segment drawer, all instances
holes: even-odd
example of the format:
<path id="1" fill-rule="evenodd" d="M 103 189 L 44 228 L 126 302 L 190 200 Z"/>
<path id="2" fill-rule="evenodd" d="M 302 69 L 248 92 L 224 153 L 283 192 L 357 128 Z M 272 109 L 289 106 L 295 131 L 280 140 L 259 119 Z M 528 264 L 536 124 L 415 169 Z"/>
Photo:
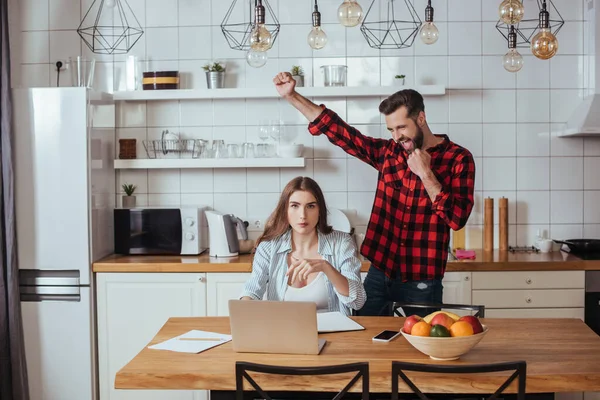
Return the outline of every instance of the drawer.
<path id="1" fill-rule="evenodd" d="M 473 290 L 472 295 L 472 300 L 473 304 L 486 306 L 486 317 L 488 308 L 584 308 L 585 289 L 565 289 L 555 290 L 549 289 L 547 290 Z"/>
<path id="2" fill-rule="evenodd" d="M 514 271 L 509 272 L 472 272 L 472 289 L 572 289 L 581 289 L 585 288 L 585 271 Z"/>
<path id="3" fill-rule="evenodd" d="M 485 315 L 486 318 L 576 318 L 584 320 L 584 308 L 544 308 L 540 309 L 526 308 L 520 308 L 518 309 L 494 309 L 486 310 Z"/>

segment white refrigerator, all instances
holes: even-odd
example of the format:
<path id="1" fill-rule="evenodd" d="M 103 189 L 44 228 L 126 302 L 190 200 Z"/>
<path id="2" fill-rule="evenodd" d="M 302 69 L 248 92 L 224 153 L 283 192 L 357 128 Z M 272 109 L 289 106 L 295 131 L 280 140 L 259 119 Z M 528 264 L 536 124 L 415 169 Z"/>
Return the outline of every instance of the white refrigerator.
<path id="1" fill-rule="evenodd" d="M 113 252 L 113 212 L 115 200 L 115 176 L 113 164 L 115 153 L 114 103 L 110 94 L 93 92 L 85 88 L 45 88 L 13 89 L 16 216 L 21 302 L 30 395 L 32 400 L 84 400 L 98 398 L 95 326 L 94 281 L 91 266 L 94 261 Z"/>

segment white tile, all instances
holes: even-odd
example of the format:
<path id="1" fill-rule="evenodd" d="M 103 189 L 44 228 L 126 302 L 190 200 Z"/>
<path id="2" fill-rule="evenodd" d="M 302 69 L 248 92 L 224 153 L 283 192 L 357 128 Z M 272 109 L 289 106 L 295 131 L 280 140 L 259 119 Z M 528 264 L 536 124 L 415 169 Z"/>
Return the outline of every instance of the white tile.
<path id="1" fill-rule="evenodd" d="M 279 48 L 279 57 L 298 57 L 305 58 L 312 57 L 312 50 L 307 41 L 307 37 L 312 28 L 312 24 L 300 24 L 302 25 L 282 26 L 277 39 L 280 45 Z M 293 4 L 297 2 L 289 2 Z M 287 7 L 283 7 L 285 10 Z"/>
<path id="2" fill-rule="evenodd" d="M 114 81 L 113 70 L 113 63 L 107 62 L 96 62 L 94 75 L 93 82 L 92 86 L 94 90 L 102 92 L 112 92 L 114 89 L 113 85 Z"/>
<path id="3" fill-rule="evenodd" d="M 600 191 L 596 190 L 592 191 L 588 190 L 584 192 L 584 219 L 585 223 L 593 223 L 595 224 L 600 223 Z"/>
<path id="4" fill-rule="evenodd" d="M 583 227 L 583 237 L 589 238 L 592 239 L 600 239 L 600 224 L 584 224 Z"/>
<path id="5" fill-rule="evenodd" d="M 415 83 L 415 62 L 413 57 L 381 57 L 381 86 L 392 86 L 395 82 L 394 76 L 399 75 L 406 75 L 405 82 L 405 86 L 413 86 Z"/>
<path id="6" fill-rule="evenodd" d="M 501 33 L 497 31 L 496 27 L 496 22 L 482 22 L 482 55 L 490 55 L 503 56 L 508 50 L 507 42 Z M 501 62 L 501 58 L 499 58 L 499 62 Z"/>
<path id="7" fill-rule="evenodd" d="M 324 87 L 324 70 L 320 67 L 328 65 L 346 65 L 347 62 L 345 57 L 338 57 L 334 58 L 313 58 L 313 86 L 318 87 Z"/>
<path id="8" fill-rule="evenodd" d="M 313 158 L 313 137 L 308 131 L 305 126 L 291 125 L 282 125 L 281 131 L 280 144 L 302 144 L 304 148 L 302 155 L 305 158 Z M 249 135 L 247 134 L 247 141 L 253 141 L 248 137 Z"/>
<path id="9" fill-rule="evenodd" d="M 495 24 L 499 18 L 499 6 L 500 2 L 492 1 L 487 1 L 483 0 L 481 6 L 481 20 L 491 22 L 492 20 Z"/>
<path id="10" fill-rule="evenodd" d="M 314 146 L 314 158 L 324 158 L 331 159 L 335 158 L 342 159 L 346 159 L 346 153 L 339 147 L 333 144 L 328 140 L 326 136 L 322 134 L 318 136 L 314 136 L 313 140 Z"/>
<path id="11" fill-rule="evenodd" d="M 379 57 L 380 53 L 379 49 L 371 47 L 360 29 L 346 29 L 346 35 L 347 57 Z M 313 54 L 318 54 L 319 50 L 315 50 Z M 307 29 L 306 32 L 310 32 L 310 29 Z M 326 35 L 329 32 L 325 31 Z M 304 43 L 303 46 L 308 46 Z M 307 39 L 304 36 L 303 39 Z"/>
<path id="12" fill-rule="evenodd" d="M 517 198 L 516 223 L 521 224 L 548 224 L 550 221 L 550 191 L 517 191 Z"/>
<path id="13" fill-rule="evenodd" d="M 347 120 L 347 112 L 346 114 L 347 106 L 347 101 L 345 97 L 341 98 L 329 98 L 325 99 L 316 97 L 312 100 L 316 104 L 324 104 L 328 108 L 337 114 L 343 120 Z"/>
<path id="14" fill-rule="evenodd" d="M 482 57 L 478 55 L 479 56 L 449 56 L 449 86 L 453 89 L 480 89 L 482 86 Z"/>
<path id="15" fill-rule="evenodd" d="M 314 3 L 305 2 L 299 1 L 285 1 L 285 6 L 283 6 L 283 1 L 281 5 L 280 3 L 278 19 L 281 24 L 286 24 L 297 23 L 301 20 L 308 20 L 310 23 Z M 319 10 L 322 14 L 321 2 L 319 2 Z M 294 31 L 289 27 L 284 27 L 288 30 Z M 284 29 L 280 30 L 283 32 Z"/>
<path id="16" fill-rule="evenodd" d="M 583 93 L 581 90 L 573 89 L 554 89 L 550 91 L 551 111 L 551 122 L 556 123 L 565 123 L 571 117 L 574 110 L 580 103 L 583 97 Z"/>
<path id="17" fill-rule="evenodd" d="M 275 92 L 273 81 L 273 77 L 282 70 L 279 64 L 279 60 L 276 58 L 270 58 L 264 67 L 258 68 L 254 68 L 248 65 L 245 67 L 245 87 L 254 88 L 267 88 Z"/>
<path id="18" fill-rule="evenodd" d="M 523 67 L 519 72 L 515 74 L 517 79 L 517 88 L 522 89 L 548 89 L 550 86 L 550 63 L 546 60 L 541 60 L 531 55 L 528 49 L 519 49 L 519 51 L 523 57 L 524 61 Z"/>
<path id="19" fill-rule="evenodd" d="M 559 42 L 559 52 L 561 55 L 572 54 L 584 54 L 584 22 L 576 22 L 572 21 L 564 24 L 558 34 L 557 38 Z"/>
<path id="20" fill-rule="evenodd" d="M 246 70 L 252 67 L 248 66 L 245 60 L 235 60 L 229 59 L 226 63 L 226 70 L 224 86 L 226 88 L 231 88 L 246 87 Z M 206 76 L 204 79 L 206 80 Z"/>
<path id="21" fill-rule="evenodd" d="M 119 139 L 136 139 L 136 158 L 140 159 L 149 158 L 144 147 L 143 143 L 146 139 L 147 136 L 146 131 L 146 127 L 142 128 L 117 128 L 116 133 L 115 154 L 115 158 L 118 158 L 119 153 L 120 149 Z"/>
<path id="22" fill-rule="evenodd" d="M 567 55 L 557 55 L 548 61 L 550 61 L 550 84 L 553 89 L 574 89 L 583 87 L 583 56 Z"/>
<path id="23" fill-rule="evenodd" d="M 363 98 L 349 98 L 347 103 L 348 113 L 348 124 L 379 124 L 381 121 L 381 115 L 378 109 L 380 103 L 379 98 L 374 98 L 367 97 Z"/>
<path id="24" fill-rule="evenodd" d="M 180 170 L 162 170 L 156 169 L 148 171 L 148 192 L 157 194 L 168 193 L 181 193 L 180 178 Z"/>
<path id="25" fill-rule="evenodd" d="M 583 223 L 583 210 L 584 200 L 583 191 L 551 191 L 551 224 L 578 224 Z"/>
<path id="26" fill-rule="evenodd" d="M 180 122 L 181 126 L 213 126 L 213 104 L 211 100 L 185 100 L 180 103 Z"/>
<path id="27" fill-rule="evenodd" d="M 48 30 L 49 22 L 49 1 L 45 0 L 21 0 L 20 10 L 19 14 L 20 20 L 20 30 L 24 31 L 41 30 Z"/>
<path id="28" fill-rule="evenodd" d="M 538 231 L 545 232 L 547 237 L 550 230 L 550 226 L 546 224 L 547 225 L 534 225 L 528 224 L 526 225 L 517 225 L 517 245 L 522 246 L 532 246 L 537 239 L 537 235 Z"/>
<path id="29" fill-rule="evenodd" d="M 40 31 L 38 32 L 22 32 L 21 37 L 22 41 L 21 46 L 21 63 L 49 63 L 49 31 Z"/>
<path id="30" fill-rule="evenodd" d="M 483 212 L 482 214 L 483 206 L 483 192 L 479 191 L 474 191 L 474 202 L 472 210 L 467 222 L 467 225 L 479 225 L 483 223 Z"/>
<path id="31" fill-rule="evenodd" d="M 293 179 L 298 176 L 304 176 L 313 178 L 314 174 L 314 168 L 312 159 L 305 159 L 305 167 L 301 168 L 280 168 L 280 191 L 282 191 L 287 184 Z"/>
<path id="32" fill-rule="evenodd" d="M 326 32 L 328 39 L 326 46 L 322 49 L 313 51 L 313 57 L 346 57 L 346 28 L 339 23 L 333 24 L 322 23 L 322 29 Z"/>
<path id="33" fill-rule="evenodd" d="M 180 197 L 179 193 L 150 193 L 148 196 L 148 205 L 151 207 L 180 207 Z"/>
<path id="34" fill-rule="evenodd" d="M 182 60 L 186 60 L 211 59 L 211 27 L 179 27 L 179 58 Z"/>
<path id="35" fill-rule="evenodd" d="M 49 31 L 50 47 L 50 61 L 53 66 L 58 60 L 62 60 L 64 65 L 70 57 L 75 58 L 81 54 L 80 43 L 80 39 L 75 31 Z M 70 70 L 63 70 L 65 78 L 70 74 Z"/>
<path id="36" fill-rule="evenodd" d="M 556 18 L 555 12 L 557 11 L 561 14 L 562 18 L 566 21 L 572 21 L 576 20 L 579 21 L 583 20 L 583 8 L 584 2 L 581 0 L 553 0 L 554 7 L 549 6 L 550 18 L 552 19 Z"/>
<path id="37" fill-rule="evenodd" d="M 589 190 L 600 190 L 600 180 L 599 176 L 600 170 L 600 157 L 584 157 L 584 170 L 583 174 L 584 178 L 584 189 Z"/>
<path id="38" fill-rule="evenodd" d="M 81 20 L 87 11 L 86 7 L 83 11 L 80 0 L 49 0 L 49 29 L 54 30 L 77 29 L 80 24 Z M 80 17 L 81 10 L 83 12 Z"/>
<path id="39" fill-rule="evenodd" d="M 430 56 L 423 56 L 415 58 L 415 85 L 439 85 L 448 86 L 448 57 Z"/>
<path id="40" fill-rule="evenodd" d="M 214 169 L 181 169 L 181 193 L 213 193 L 214 179 Z"/>
<path id="41" fill-rule="evenodd" d="M 174 27 L 178 26 L 178 0 L 146 0 L 146 27 Z"/>
<path id="42" fill-rule="evenodd" d="M 228 99 L 224 100 L 214 100 L 214 126 L 232 126 L 245 125 L 245 113 L 246 109 L 245 100 L 241 99 Z"/>
<path id="43" fill-rule="evenodd" d="M 260 168 L 261 169 L 247 169 L 247 193 L 270 193 L 279 192 L 280 178 L 280 170 L 275 168 L 264 169 Z"/>
<path id="44" fill-rule="evenodd" d="M 321 0 L 317 2 L 322 16 L 322 23 L 339 23 L 337 15 L 337 11 L 339 6 L 341 2 L 337 0 Z M 368 9 L 368 3 L 362 1 L 358 3 L 362 6 L 363 14 L 364 16 Z M 357 26 L 355 29 L 359 27 Z"/>
<path id="45" fill-rule="evenodd" d="M 266 121 L 274 121 L 278 120 L 280 102 L 276 99 L 253 99 L 246 102 L 246 126 L 255 126 L 257 127 Z"/>
<path id="46" fill-rule="evenodd" d="M 504 69 L 501 56 L 483 56 L 483 88 L 490 89 L 512 89 L 516 87 L 517 74 L 509 73 Z"/>
<path id="47" fill-rule="evenodd" d="M 512 157 L 516 156 L 516 126 L 513 124 L 483 124 L 483 157 Z"/>
<path id="48" fill-rule="evenodd" d="M 482 121 L 482 103 L 481 99 L 482 93 L 480 90 L 448 90 L 449 104 L 449 123 L 477 123 Z"/>
<path id="49" fill-rule="evenodd" d="M 552 156 L 581 156 L 585 153 L 583 147 L 584 142 L 583 138 L 579 137 L 567 138 L 558 136 L 562 129 L 562 124 L 551 124 L 551 135 L 550 148 Z"/>
<path id="50" fill-rule="evenodd" d="M 119 102 L 116 106 L 116 127 L 146 127 L 146 102 Z"/>
<path id="51" fill-rule="evenodd" d="M 448 134 L 451 141 L 468 149 L 472 153 L 474 157 L 481 157 L 483 153 L 483 128 L 482 124 L 477 123 L 473 124 L 449 124 L 449 132 Z"/>
<path id="52" fill-rule="evenodd" d="M 314 178 L 320 185 L 323 191 L 333 192 L 342 191 L 347 191 L 347 165 L 346 167 L 347 159 L 314 159 Z"/>
<path id="53" fill-rule="evenodd" d="M 127 0 L 127 2 L 131 8 L 132 12 L 142 28 L 146 26 L 146 9 L 145 11 L 146 4 L 146 0 Z M 132 20 L 131 22 L 131 26 L 135 26 L 139 25 Z M 180 4 L 181 4 L 183 0 L 180 0 Z M 82 5 L 82 12 L 84 11 Z M 89 1 L 91 0 L 84 0 Z"/>
<path id="54" fill-rule="evenodd" d="M 132 184 L 136 186 L 135 193 L 136 195 L 148 193 L 148 174 L 147 170 L 119 170 L 117 174 L 116 185 L 116 193 L 123 193 L 122 186 L 124 184 Z"/>
<path id="55" fill-rule="evenodd" d="M 328 192 L 323 190 L 326 203 L 327 207 L 329 208 L 348 209 L 348 192 L 345 191 L 341 192 Z M 322 190 L 324 188 L 321 186 Z"/>
<path id="56" fill-rule="evenodd" d="M 268 217 L 275 209 L 278 203 L 280 196 L 280 192 L 274 192 L 268 193 L 247 193 L 247 211 L 246 215 L 249 215 L 261 217 Z"/>
<path id="57" fill-rule="evenodd" d="M 480 55 L 482 50 L 482 38 L 481 34 L 482 30 L 482 22 L 448 22 L 449 55 Z"/>
<path id="58" fill-rule="evenodd" d="M 483 158 L 483 189 L 486 191 L 510 191 L 516 189 L 516 158 L 513 157 L 509 158 Z"/>
<path id="59" fill-rule="evenodd" d="M 434 124 L 435 123 L 449 123 L 449 101 L 448 96 L 434 96 L 432 97 L 428 97 L 424 100 L 427 118 L 428 123 Z"/>
<path id="60" fill-rule="evenodd" d="M 472 21 L 481 21 L 482 13 L 482 0 L 462 0 L 459 6 L 449 5 L 448 10 L 448 20 L 457 22 Z"/>
<path id="61" fill-rule="evenodd" d="M 234 126 L 236 127 L 228 126 L 214 126 L 212 130 L 213 134 L 212 136 L 213 140 L 224 140 L 225 144 L 234 143 L 241 143 L 245 141 L 246 135 L 246 128 L 242 127 Z M 270 140 L 269 143 L 273 143 Z"/>
<path id="62" fill-rule="evenodd" d="M 510 123 L 516 121 L 516 91 L 512 90 L 485 90 L 483 93 L 483 122 L 488 123 L 494 122 L 501 123 Z"/>
<path id="63" fill-rule="evenodd" d="M 584 169 L 583 164 L 583 159 L 580 157 L 551 157 L 551 190 L 579 190 L 583 189 L 583 173 Z"/>
<path id="64" fill-rule="evenodd" d="M 212 55 L 213 59 L 217 60 L 234 59 L 243 59 L 244 64 L 246 63 L 245 58 L 246 52 L 238 50 L 232 49 L 226 39 L 219 26 L 212 26 Z M 214 6 L 213 8 L 213 14 L 214 12 Z M 213 3 L 214 5 L 218 3 Z"/>
<path id="65" fill-rule="evenodd" d="M 380 86 L 380 62 L 379 58 L 371 57 L 352 58 L 348 56 L 347 61 L 348 70 L 347 83 L 348 86 Z"/>
<path id="66" fill-rule="evenodd" d="M 594 138 L 595 137 L 586 137 L 588 138 L 584 138 L 584 155 L 587 156 L 600 156 L 600 141 L 598 137 Z"/>
<path id="67" fill-rule="evenodd" d="M 543 124 L 517 124 L 517 135 L 516 139 L 517 147 L 517 156 L 544 156 L 546 157 L 550 155 L 550 126 L 547 122 Z"/>
<path id="68" fill-rule="evenodd" d="M 448 55 L 448 23 L 444 22 L 437 22 L 434 13 L 434 21 L 435 25 L 438 29 L 439 33 L 438 41 L 433 44 L 425 44 L 421 39 L 419 33 L 417 36 L 414 43 L 414 52 L 415 56 L 433 56 Z"/>
<path id="69" fill-rule="evenodd" d="M 212 209 L 214 204 L 213 193 L 191 193 L 190 194 L 182 193 L 180 197 L 181 199 L 181 206 L 203 206 Z M 205 219 L 203 217 L 203 222 Z"/>
<path id="70" fill-rule="evenodd" d="M 374 199 L 375 191 L 367 192 L 363 191 L 359 192 L 354 192 L 350 191 L 352 192 L 348 192 L 348 209 L 356 210 L 356 215 L 351 222 L 354 225 L 367 225 L 369 221 Z"/>
<path id="71" fill-rule="evenodd" d="M 166 101 L 152 101 L 147 103 L 147 126 L 152 127 L 156 127 L 175 126 L 179 125 L 179 101 Z"/>
<path id="72" fill-rule="evenodd" d="M 566 240 L 576 238 L 581 238 L 583 233 L 583 224 L 554 224 L 550 226 L 550 238 L 557 240 Z M 560 251 L 561 244 L 555 244 L 554 251 Z"/>
<path id="73" fill-rule="evenodd" d="M 473 248 L 478 249 L 483 247 L 483 226 L 479 225 L 466 226 L 466 248 Z"/>
<path id="74" fill-rule="evenodd" d="M 146 38 L 146 42 L 147 58 L 154 60 L 179 60 L 178 32 L 178 28 L 168 27 L 170 28 L 147 28 L 145 32 Z"/>
<path id="75" fill-rule="evenodd" d="M 517 190 L 550 190 L 550 159 L 547 157 L 517 157 Z"/>
<path id="76" fill-rule="evenodd" d="M 198 26 L 202 25 L 207 26 L 211 24 L 211 0 L 178 0 L 178 20 L 179 26 Z M 218 21 L 214 21 L 214 25 L 220 24 L 222 19 Z"/>
<path id="77" fill-rule="evenodd" d="M 44 64 L 21 64 L 21 87 L 46 87 L 50 86 L 50 70 L 54 71 L 55 69 L 54 65 Z M 52 86 L 55 86 L 55 74 L 53 71 L 52 77 L 53 79 Z"/>
<path id="78" fill-rule="evenodd" d="M 549 90 L 519 90 L 517 98 L 517 122 L 522 123 L 540 123 L 549 121 L 550 113 L 550 107 Z"/>
<path id="79" fill-rule="evenodd" d="M 506 198 L 508 201 L 508 223 L 512 225 L 516 224 L 517 210 L 517 191 L 483 191 L 482 194 L 483 198 L 490 198 L 494 199 L 494 224 L 497 225 L 499 224 L 499 202 L 501 198 Z"/>
<path id="80" fill-rule="evenodd" d="M 225 169 L 214 169 L 214 193 L 242 193 L 247 191 L 247 173 L 246 169 Z"/>
<path id="81" fill-rule="evenodd" d="M 348 183 L 348 191 L 357 192 L 367 192 L 374 193 L 377 187 L 378 171 L 370 165 L 355 158 L 347 160 L 347 166 L 348 170 L 351 174 L 347 177 Z"/>
<path id="82" fill-rule="evenodd" d="M 232 214 L 242 219 L 246 218 L 247 206 L 247 197 L 246 193 L 216 193 L 215 191 L 214 196 L 214 210 L 221 213 Z"/>

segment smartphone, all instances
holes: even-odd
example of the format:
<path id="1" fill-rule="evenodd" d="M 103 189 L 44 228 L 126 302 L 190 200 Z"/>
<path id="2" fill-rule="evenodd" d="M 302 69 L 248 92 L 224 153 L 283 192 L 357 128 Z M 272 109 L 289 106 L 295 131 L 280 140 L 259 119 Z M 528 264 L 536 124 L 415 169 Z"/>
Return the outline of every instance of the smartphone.
<path id="1" fill-rule="evenodd" d="M 372 338 L 373 341 L 388 342 L 389 342 L 395 338 L 396 336 L 401 335 L 399 331 L 388 330 L 384 330 Z"/>

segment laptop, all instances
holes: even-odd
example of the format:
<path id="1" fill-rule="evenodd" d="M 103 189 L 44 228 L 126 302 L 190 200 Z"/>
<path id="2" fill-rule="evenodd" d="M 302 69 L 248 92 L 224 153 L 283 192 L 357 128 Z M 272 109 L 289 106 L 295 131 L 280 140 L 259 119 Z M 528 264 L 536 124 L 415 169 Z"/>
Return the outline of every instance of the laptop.
<path id="1" fill-rule="evenodd" d="M 318 337 L 316 303 L 310 302 L 229 300 L 229 311 L 233 350 L 239 352 L 318 355 L 327 341 Z"/>

